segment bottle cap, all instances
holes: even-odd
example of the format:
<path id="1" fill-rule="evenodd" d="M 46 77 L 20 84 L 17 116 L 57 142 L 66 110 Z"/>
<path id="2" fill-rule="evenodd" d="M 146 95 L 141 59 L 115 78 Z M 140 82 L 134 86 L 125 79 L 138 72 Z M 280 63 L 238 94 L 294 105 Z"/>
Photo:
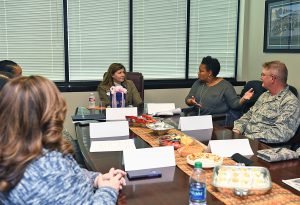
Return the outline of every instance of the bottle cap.
<path id="1" fill-rule="evenodd" d="M 195 163 L 194 167 L 197 168 L 202 168 L 202 162 L 195 162 Z"/>

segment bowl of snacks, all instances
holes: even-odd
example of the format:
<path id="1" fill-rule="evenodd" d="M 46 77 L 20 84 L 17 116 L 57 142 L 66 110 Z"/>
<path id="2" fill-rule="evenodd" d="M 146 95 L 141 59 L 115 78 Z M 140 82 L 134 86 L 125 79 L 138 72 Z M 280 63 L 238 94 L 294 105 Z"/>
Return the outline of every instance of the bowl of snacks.
<path id="1" fill-rule="evenodd" d="M 174 127 L 168 124 L 161 121 L 157 121 L 157 122 L 146 124 L 147 127 L 152 130 L 154 135 L 163 135 L 167 134 L 169 130 L 174 129 Z"/>
<path id="2" fill-rule="evenodd" d="M 158 138 L 160 147 L 161 146 L 173 146 L 175 150 L 181 147 L 190 145 L 194 144 L 194 142 L 193 138 L 183 135 L 171 134 L 169 135 L 162 136 Z"/>

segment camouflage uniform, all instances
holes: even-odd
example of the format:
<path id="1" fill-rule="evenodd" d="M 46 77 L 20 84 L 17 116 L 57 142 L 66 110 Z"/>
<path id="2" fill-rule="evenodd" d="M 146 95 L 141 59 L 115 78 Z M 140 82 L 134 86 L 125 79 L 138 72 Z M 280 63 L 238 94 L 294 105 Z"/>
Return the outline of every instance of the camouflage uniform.
<path id="1" fill-rule="evenodd" d="M 261 141 L 269 143 L 276 143 L 285 142 L 292 138 L 296 131 L 299 125 L 300 121 L 300 106 L 299 101 L 295 95 L 290 92 L 288 86 L 286 88 L 276 95 L 272 96 L 269 91 L 267 91 L 261 95 L 253 107 L 238 120 L 235 121 L 233 130 L 237 130 L 241 133 L 248 137 L 252 139 L 258 139 Z"/>

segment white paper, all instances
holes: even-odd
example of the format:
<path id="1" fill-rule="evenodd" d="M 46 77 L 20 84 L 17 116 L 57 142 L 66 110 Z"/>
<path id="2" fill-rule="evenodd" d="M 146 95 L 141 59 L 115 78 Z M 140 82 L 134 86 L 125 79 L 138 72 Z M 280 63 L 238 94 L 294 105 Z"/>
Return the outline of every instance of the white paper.
<path id="1" fill-rule="evenodd" d="M 122 140 L 104 141 L 91 141 L 90 153 L 91 152 L 101 152 L 112 151 L 116 151 L 131 150 L 136 149 L 133 139 L 125 139 L 127 140 Z"/>
<path id="2" fill-rule="evenodd" d="M 238 153 L 245 156 L 253 155 L 254 154 L 252 150 L 248 139 L 230 139 L 226 140 L 210 140 L 208 146 L 208 152 L 211 151 L 211 153 L 216 154 L 223 157 L 231 157 L 233 154 Z"/>
<path id="3" fill-rule="evenodd" d="M 147 148 L 131 150 L 124 150 L 123 153 L 125 171 L 139 170 L 146 169 L 175 166 L 176 165 L 175 161 L 174 148 L 171 146 L 167 146 L 163 147 L 159 147 Z"/>
<path id="4" fill-rule="evenodd" d="M 123 136 L 128 138 L 129 136 L 129 126 L 128 121 L 114 121 L 112 122 L 106 122 L 94 123 L 90 123 L 90 128 L 89 126 L 90 132 L 90 138 L 101 138 L 118 137 Z"/>
<path id="5" fill-rule="evenodd" d="M 293 179 L 283 180 L 281 181 L 288 185 L 292 187 L 300 192 L 300 178 L 295 178 Z"/>
<path id="6" fill-rule="evenodd" d="M 194 116 L 180 117 L 178 128 L 179 129 L 181 129 L 181 131 L 196 130 L 207 129 L 211 129 L 213 128 L 212 117 L 211 115 L 203 115 L 201 116 Z"/>
<path id="7" fill-rule="evenodd" d="M 148 114 L 154 114 L 160 112 L 170 111 L 175 109 L 175 104 L 173 103 L 148 103 L 147 106 L 147 110 Z"/>
<path id="8" fill-rule="evenodd" d="M 127 107 L 125 108 L 106 108 L 106 119 L 107 121 L 112 120 L 126 120 L 126 116 L 137 116 L 137 107 Z"/>

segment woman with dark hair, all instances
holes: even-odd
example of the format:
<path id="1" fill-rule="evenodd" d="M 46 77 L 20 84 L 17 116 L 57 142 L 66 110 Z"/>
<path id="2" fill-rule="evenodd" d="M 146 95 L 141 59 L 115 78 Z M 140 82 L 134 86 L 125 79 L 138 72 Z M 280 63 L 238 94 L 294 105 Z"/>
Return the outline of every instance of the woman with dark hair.
<path id="1" fill-rule="evenodd" d="M 22 75 L 22 69 L 18 64 L 13 61 L 9 60 L 3 60 L 1 61 L 0 62 L 0 71 L 10 73 L 13 77 L 17 77 Z"/>
<path id="2" fill-rule="evenodd" d="M 126 106 L 132 105 L 132 106 L 136 107 L 140 106 L 143 102 L 137 89 L 132 81 L 126 79 L 126 70 L 124 66 L 122 64 L 118 63 L 114 63 L 109 66 L 107 73 L 104 76 L 104 77 L 103 81 L 99 84 L 97 91 L 98 89 L 100 99 L 103 103 L 104 106 L 108 106 L 111 104 L 110 99 L 110 90 L 112 86 L 121 86 L 125 88 L 127 90 L 125 102 Z"/>
<path id="3" fill-rule="evenodd" d="M 207 114 L 215 114 L 228 113 L 232 109 L 240 109 L 242 104 L 247 100 L 251 98 L 253 94 L 252 89 L 246 92 L 242 98 L 238 97 L 233 87 L 229 82 L 224 79 L 217 76 L 220 70 L 220 62 L 215 58 L 210 57 L 212 56 L 208 56 L 203 58 L 201 63 L 199 67 L 198 78 L 199 78 L 193 85 L 188 95 L 185 100 L 186 104 L 190 106 L 194 106 L 196 111 L 200 110 L 200 114 L 206 115 Z"/>
<path id="4" fill-rule="evenodd" d="M 115 204 L 117 200 L 118 191 L 125 183 L 124 177 L 125 171 L 111 169 L 109 173 L 103 175 L 80 168 L 71 155 L 72 151 L 71 145 L 66 142 L 62 137 L 63 124 L 65 119 L 67 109 L 65 101 L 53 82 L 39 76 L 32 76 L 28 77 L 21 77 L 12 79 L 5 85 L 0 93 L 0 194 L 0 204 L 94 204 L 94 202 L 101 204 Z"/>

